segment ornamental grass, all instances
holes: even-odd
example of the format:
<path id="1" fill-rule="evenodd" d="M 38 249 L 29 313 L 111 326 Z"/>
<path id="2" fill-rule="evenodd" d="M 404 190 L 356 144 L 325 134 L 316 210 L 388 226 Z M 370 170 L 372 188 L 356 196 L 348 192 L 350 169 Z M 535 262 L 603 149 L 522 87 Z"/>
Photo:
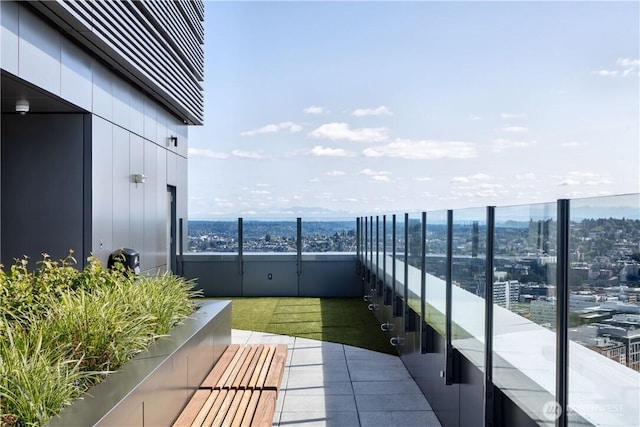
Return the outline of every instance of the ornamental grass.
<path id="1" fill-rule="evenodd" d="M 168 333 L 172 327 L 193 313 L 199 305 L 195 297 L 201 294 L 194 290 L 194 282 L 166 273 L 149 276 L 138 276 L 130 274 L 118 265 L 115 269 L 105 269 L 97 259 L 90 257 L 84 269 L 75 269 L 75 261 L 71 255 L 61 261 L 53 261 L 46 254 L 35 270 L 30 270 L 27 259 L 17 260 L 8 271 L 0 270 L 0 427 L 40 426 L 88 389 L 144 349 L 154 340 Z"/>

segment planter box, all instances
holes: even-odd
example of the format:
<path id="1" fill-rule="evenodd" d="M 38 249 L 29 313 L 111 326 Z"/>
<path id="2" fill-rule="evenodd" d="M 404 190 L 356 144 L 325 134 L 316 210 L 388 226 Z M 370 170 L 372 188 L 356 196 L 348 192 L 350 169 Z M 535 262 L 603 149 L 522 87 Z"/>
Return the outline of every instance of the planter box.
<path id="1" fill-rule="evenodd" d="M 72 405 L 63 409 L 58 417 L 54 417 L 44 426 L 49 427 L 90 426 L 149 426 L 158 427 L 171 425 L 231 341 L 231 301 L 216 301 L 206 304 L 190 317 L 171 331 L 169 335 L 153 342 L 150 346 L 86 393 Z"/>

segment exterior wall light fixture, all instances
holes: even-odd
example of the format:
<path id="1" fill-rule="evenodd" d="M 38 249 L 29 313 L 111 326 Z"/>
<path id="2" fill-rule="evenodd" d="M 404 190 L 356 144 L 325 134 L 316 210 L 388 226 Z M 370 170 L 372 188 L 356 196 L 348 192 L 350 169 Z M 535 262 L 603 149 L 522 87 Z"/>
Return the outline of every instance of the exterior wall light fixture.
<path id="1" fill-rule="evenodd" d="M 147 180 L 145 179 L 148 177 L 143 174 L 135 174 L 134 173 L 133 178 L 134 183 L 139 184 L 143 183 Z"/>
<path id="2" fill-rule="evenodd" d="M 16 105 L 15 108 L 16 112 L 22 114 L 20 115 L 25 115 L 30 110 L 30 106 L 28 100 L 21 99 L 16 101 Z"/>

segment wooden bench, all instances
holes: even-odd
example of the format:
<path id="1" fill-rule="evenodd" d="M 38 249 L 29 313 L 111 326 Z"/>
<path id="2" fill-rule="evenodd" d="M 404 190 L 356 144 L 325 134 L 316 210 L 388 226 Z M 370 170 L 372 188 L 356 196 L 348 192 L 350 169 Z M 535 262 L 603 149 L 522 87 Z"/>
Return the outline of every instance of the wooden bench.
<path id="1" fill-rule="evenodd" d="M 251 426 L 272 426 L 277 396 L 284 371 L 287 354 L 287 344 L 266 345 L 262 344 L 246 345 L 231 344 L 226 350 L 202 383 L 174 423 L 173 427 L 210 426 L 246 427 Z"/>

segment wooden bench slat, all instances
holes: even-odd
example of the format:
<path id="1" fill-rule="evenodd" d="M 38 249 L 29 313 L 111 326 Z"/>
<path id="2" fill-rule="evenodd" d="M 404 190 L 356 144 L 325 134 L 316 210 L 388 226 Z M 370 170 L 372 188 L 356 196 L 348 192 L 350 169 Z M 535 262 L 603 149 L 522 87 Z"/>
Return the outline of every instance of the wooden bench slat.
<path id="1" fill-rule="evenodd" d="M 231 427 L 240 427 L 244 417 L 248 413 L 248 409 L 250 401 L 252 397 L 253 392 L 249 390 L 243 391 L 243 396 L 239 406 L 232 422 Z"/>
<path id="2" fill-rule="evenodd" d="M 265 380 L 263 388 L 267 389 L 278 390 L 280 387 L 286 362 L 288 348 L 286 344 L 278 344 L 275 349 L 275 353 L 269 367 L 269 370 Z"/>
<path id="3" fill-rule="evenodd" d="M 221 425 L 228 414 L 228 412 L 232 404 L 235 399 L 237 392 L 236 390 L 226 390 L 227 394 L 220 407 L 218 408 L 217 413 L 214 418 L 211 425 L 217 427 Z"/>
<path id="4" fill-rule="evenodd" d="M 273 418 L 275 411 L 277 395 L 277 392 L 273 390 L 263 390 L 260 394 L 259 402 L 256 408 L 251 426 L 254 427 L 272 427 Z"/>
<path id="5" fill-rule="evenodd" d="M 218 361 L 216 363 L 213 368 L 202 383 L 200 388 L 206 388 L 213 389 L 235 356 L 236 352 L 241 346 L 237 344 L 229 345 Z"/>
<path id="6" fill-rule="evenodd" d="M 235 396 L 227 412 L 221 425 L 221 427 L 231 427 L 236 414 L 240 410 L 244 409 L 246 408 L 241 408 L 241 404 L 243 400 L 245 394 L 245 390 L 238 390 L 235 392 Z"/>
<path id="7" fill-rule="evenodd" d="M 265 346 L 263 345 L 256 346 L 256 351 L 243 377 L 238 386 L 242 389 L 248 389 L 251 379 L 262 356 L 262 354 L 265 350 Z"/>
<path id="8" fill-rule="evenodd" d="M 251 346 L 243 346 L 239 351 L 240 355 L 235 364 L 231 369 L 232 370 L 227 370 L 228 374 L 229 375 L 223 376 L 224 381 L 220 380 L 217 387 L 223 388 L 230 389 L 236 377 L 239 373 L 247 357 L 251 350 Z"/>
<path id="9" fill-rule="evenodd" d="M 257 363 L 250 379 L 247 387 L 250 389 L 255 389 L 257 384 L 258 378 L 266 361 L 267 357 L 269 353 L 269 349 L 268 346 L 262 346 L 262 351 L 259 359 Z"/>
<path id="10" fill-rule="evenodd" d="M 257 351 L 260 346 L 258 345 L 252 345 L 238 372 L 230 386 L 230 387 L 235 389 L 239 389 L 242 382 L 255 355 Z"/>
<path id="11" fill-rule="evenodd" d="M 202 426 L 208 414 L 219 396 L 219 391 L 215 390 L 212 390 L 206 401 L 200 411 L 191 425 L 193 427 L 198 427 Z"/>
<path id="12" fill-rule="evenodd" d="M 218 395 L 210 410 L 202 423 L 202 427 L 208 427 L 213 425 L 213 422 L 220 410 L 227 397 L 229 390 L 218 390 Z"/>
<path id="13" fill-rule="evenodd" d="M 272 363 L 272 359 L 275 352 L 275 346 L 269 344 L 269 350 L 264 364 L 261 369 L 258 377 L 256 383 L 256 388 L 262 388 L 268 373 L 270 364 Z"/>
<path id="14" fill-rule="evenodd" d="M 212 391 L 208 389 L 200 389 L 195 392 L 175 422 L 173 423 L 173 427 L 190 427 L 203 407 Z"/>
<path id="15" fill-rule="evenodd" d="M 253 417 L 259 401 L 260 395 L 260 391 L 252 391 L 251 394 L 251 398 L 248 406 L 244 416 L 242 420 L 241 427 L 252 427 Z"/>
<path id="16" fill-rule="evenodd" d="M 214 389 L 222 389 L 225 385 L 229 379 L 229 378 L 233 373 L 236 367 L 241 361 L 245 355 L 248 350 L 247 346 L 241 346 L 238 350 L 229 364 L 227 368 L 222 374 L 217 383 L 215 384 Z"/>

